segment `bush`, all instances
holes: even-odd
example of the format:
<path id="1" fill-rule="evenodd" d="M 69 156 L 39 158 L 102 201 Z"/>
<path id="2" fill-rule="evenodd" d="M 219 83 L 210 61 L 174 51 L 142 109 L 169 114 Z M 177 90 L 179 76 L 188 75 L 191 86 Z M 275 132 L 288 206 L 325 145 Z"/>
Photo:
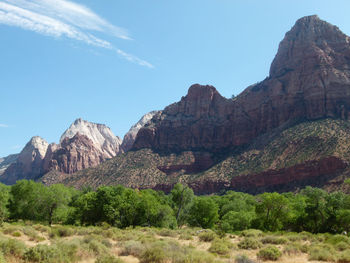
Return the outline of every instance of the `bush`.
<path id="1" fill-rule="evenodd" d="M 225 239 L 215 239 L 212 243 L 210 249 L 209 247 L 209 252 L 214 253 L 221 255 L 227 255 L 230 251 L 231 248 L 233 248 L 233 244 L 229 241 Z"/>
<path id="2" fill-rule="evenodd" d="M 238 243 L 238 247 L 241 249 L 257 249 L 261 247 L 262 247 L 262 243 L 258 240 L 254 238 L 250 237 L 246 237 Z"/>
<path id="3" fill-rule="evenodd" d="M 0 240 L 0 251 L 2 251 L 5 256 L 10 255 L 21 257 L 24 253 L 26 249 L 26 248 L 25 244 L 21 241 L 14 239 L 8 239 L 6 240 Z"/>
<path id="4" fill-rule="evenodd" d="M 341 253 L 340 254 L 337 262 L 340 263 L 350 263 L 350 249 L 346 250 Z"/>
<path id="5" fill-rule="evenodd" d="M 161 229 L 158 234 L 161 236 L 172 237 L 176 237 L 177 235 L 177 233 L 176 232 L 169 229 Z"/>
<path id="6" fill-rule="evenodd" d="M 181 235 L 180 233 L 179 239 L 184 240 L 193 240 L 193 238 L 191 234 L 187 233 L 182 233 Z"/>
<path id="7" fill-rule="evenodd" d="M 60 262 L 64 262 L 59 260 L 60 255 L 59 251 L 54 247 L 52 247 L 45 245 L 38 245 L 36 246 L 28 249 L 25 253 L 23 257 L 26 261 L 37 262 L 53 263 Z"/>
<path id="8" fill-rule="evenodd" d="M 198 236 L 200 241 L 206 242 L 210 242 L 214 240 L 217 237 L 215 233 L 211 231 L 204 231 L 206 232 L 201 232 Z"/>
<path id="9" fill-rule="evenodd" d="M 245 255 L 238 255 L 235 259 L 235 263 L 254 263 L 256 262 L 250 259 Z"/>
<path id="10" fill-rule="evenodd" d="M 4 256 L 2 252 L 0 252 L 0 263 L 6 263 Z"/>
<path id="11" fill-rule="evenodd" d="M 334 245 L 334 248 L 339 251 L 343 251 L 349 248 L 350 247 L 349 244 L 343 241 L 340 242 Z"/>
<path id="12" fill-rule="evenodd" d="M 274 244 L 276 245 L 281 244 L 285 244 L 289 241 L 286 238 L 274 236 L 266 236 L 261 239 L 261 242 L 264 244 Z"/>
<path id="13" fill-rule="evenodd" d="M 145 250 L 142 254 L 140 258 L 140 262 L 143 263 L 162 263 L 166 261 L 167 259 L 166 254 L 165 256 L 164 250 L 160 247 L 154 246 L 156 247 L 151 247 Z"/>
<path id="14" fill-rule="evenodd" d="M 104 255 L 106 256 L 101 256 L 96 259 L 95 263 L 124 263 L 124 261 L 122 259 L 114 257 L 115 256 L 107 255 L 108 256 Z"/>
<path id="15" fill-rule="evenodd" d="M 134 256 L 139 258 L 143 253 L 145 250 L 145 248 L 143 244 L 139 241 L 138 241 L 131 240 L 124 243 L 124 246 L 121 252 L 121 255 L 125 256 L 130 255 Z"/>
<path id="16" fill-rule="evenodd" d="M 51 230 L 50 237 L 66 237 L 74 235 L 75 232 L 74 229 L 71 228 L 66 226 L 61 226 L 57 227 L 53 227 Z"/>
<path id="17" fill-rule="evenodd" d="M 20 237 L 21 235 L 22 234 L 18 231 L 16 231 L 12 233 L 12 236 L 15 237 Z"/>
<path id="18" fill-rule="evenodd" d="M 257 257 L 262 260 L 268 260 L 277 261 L 282 255 L 281 251 L 276 247 L 274 246 L 269 246 L 262 249 L 258 252 Z"/>
<path id="19" fill-rule="evenodd" d="M 328 243 L 334 245 L 341 242 L 348 243 L 346 244 L 350 245 L 350 240 L 347 236 L 343 235 L 339 235 L 339 234 L 337 235 L 333 235 L 329 237 L 326 241 L 326 243 Z"/>
<path id="20" fill-rule="evenodd" d="M 310 247 L 309 256 L 309 260 L 330 261 L 335 261 L 335 252 L 333 248 L 329 246 L 325 245 L 312 245 L 314 246 Z"/>
<path id="21" fill-rule="evenodd" d="M 263 232 L 261 230 L 253 229 L 247 229 L 249 230 L 245 230 L 241 232 L 241 236 L 246 237 L 258 237 L 263 236 Z"/>
<path id="22" fill-rule="evenodd" d="M 306 253 L 307 251 L 307 246 L 300 243 L 294 242 L 296 243 L 289 244 L 284 247 L 283 253 L 289 255 L 293 255 L 302 253 Z"/>
<path id="23" fill-rule="evenodd" d="M 211 263 L 215 262 L 215 259 L 213 255 L 209 253 L 202 251 L 195 250 L 190 250 L 187 254 L 184 263 L 190 262 L 191 263 Z"/>

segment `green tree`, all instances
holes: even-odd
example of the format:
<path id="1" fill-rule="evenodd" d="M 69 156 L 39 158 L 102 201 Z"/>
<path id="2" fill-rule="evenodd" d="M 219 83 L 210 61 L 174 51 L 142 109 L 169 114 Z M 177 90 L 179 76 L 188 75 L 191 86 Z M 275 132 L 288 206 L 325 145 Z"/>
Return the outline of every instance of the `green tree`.
<path id="1" fill-rule="evenodd" d="M 229 211 L 229 212 L 225 214 L 222 218 L 220 228 L 226 232 L 231 232 L 244 230 L 250 228 L 251 223 L 252 221 L 255 217 L 255 213 L 251 212 L 242 211 L 242 212 Z"/>
<path id="2" fill-rule="evenodd" d="M 257 221 L 261 228 L 265 230 L 274 231 L 282 229 L 284 220 L 286 219 L 288 211 L 288 199 L 282 195 L 278 193 L 263 193 L 257 197 L 258 203 L 256 207 Z"/>
<path id="3" fill-rule="evenodd" d="M 7 206 L 9 201 L 10 193 L 9 195 L 10 188 L 7 186 L 3 184 L 0 184 L 0 226 L 2 225 L 3 221 L 7 219 L 9 213 L 8 212 Z"/>
<path id="4" fill-rule="evenodd" d="M 171 199 L 174 205 L 173 204 L 176 219 L 178 226 L 180 226 L 186 223 L 188 213 L 193 201 L 194 195 L 193 190 L 190 188 L 179 183 L 176 183 L 170 194 Z"/>
<path id="5" fill-rule="evenodd" d="M 212 198 L 205 196 L 201 196 L 199 197 L 195 197 L 192 205 L 189 212 L 189 223 L 193 226 L 199 226 L 203 228 L 212 228 L 216 222 L 217 222 L 219 217 L 218 212 L 218 205 L 214 202 Z"/>

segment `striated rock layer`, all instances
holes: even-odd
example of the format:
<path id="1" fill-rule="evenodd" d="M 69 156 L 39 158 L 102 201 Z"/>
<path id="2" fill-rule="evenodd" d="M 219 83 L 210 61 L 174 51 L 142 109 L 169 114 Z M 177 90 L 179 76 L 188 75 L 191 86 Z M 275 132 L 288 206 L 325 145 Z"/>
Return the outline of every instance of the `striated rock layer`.
<path id="1" fill-rule="evenodd" d="M 320 19 L 316 16 L 309 16 L 298 20 L 293 28 L 286 35 L 279 47 L 278 52 L 271 66 L 269 77 L 263 81 L 248 88 L 233 100 L 222 97 L 213 86 L 202 86 L 197 84 L 190 87 L 187 95 L 178 102 L 167 107 L 140 130 L 133 146 L 133 150 L 148 148 L 158 151 L 169 151 L 202 150 L 213 152 L 221 152 L 226 149 L 233 149 L 238 146 L 250 143 L 253 139 L 278 127 L 300 121 L 330 117 L 348 119 L 350 107 L 350 39 L 336 27 Z"/>

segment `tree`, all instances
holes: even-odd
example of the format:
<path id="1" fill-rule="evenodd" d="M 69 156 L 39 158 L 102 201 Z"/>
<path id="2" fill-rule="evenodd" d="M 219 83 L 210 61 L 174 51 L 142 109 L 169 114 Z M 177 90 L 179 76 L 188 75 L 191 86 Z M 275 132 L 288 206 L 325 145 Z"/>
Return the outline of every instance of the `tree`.
<path id="1" fill-rule="evenodd" d="M 177 183 L 172 190 L 170 195 L 172 201 L 176 219 L 178 226 L 180 226 L 184 224 L 187 220 L 187 218 L 188 212 L 191 206 L 194 196 L 193 190 L 190 188 L 179 183 Z"/>
<path id="2" fill-rule="evenodd" d="M 9 201 L 9 196 L 10 196 L 9 192 L 10 188 L 7 186 L 3 184 L 0 184 L 0 226 L 2 225 L 3 221 L 7 219 L 9 213 L 8 212 L 7 206 Z"/>
<path id="3" fill-rule="evenodd" d="M 218 205 L 209 197 L 205 196 L 201 196 L 199 197 L 195 197 L 192 205 L 189 212 L 189 223 L 193 226 L 199 226 L 203 228 L 212 228 L 216 222 L 217 222 L 219 217 L 218 212 Z"/>
<path id="4" fill-rule="evenodd" d="M 253 219 L 254 219 L 255 215 L 256 214 L 252 212 L 248 212 L 244 211 L 240 212 L 229 211 L 229 212 L 225 214 L 222 218 L 221 223 L 221 229 L 225 231 L 226 232 L 231 232 L 244 230 L 249 228 Z"/>
<path id="5" fill-rule="evenodd" d="M 256 207 L 257 220 L 259 223 L 261 228 L 265 230 L 273 231 L 280 230 L 283 226 L 283 222 L 287 216 L 288 208 L 288 199 L 282 195 L 278 193 L 265 193 L 258 196 L 258 203 Z"/>
<path id="6" fill-rule="evenodd" d="M 305 196 L 306 207 L 305 210 L 306 215 L 304 219 L 304 222 L 307 230 L 311 232 L 316 233 L 320 232 L 323 228 L 328 218 L 327 209 L 326 210 L 327 202 L 327 193 L 323 190 L 318 188 L 314 188 L 309 186 L 302 190 L 301 194 Z"/>

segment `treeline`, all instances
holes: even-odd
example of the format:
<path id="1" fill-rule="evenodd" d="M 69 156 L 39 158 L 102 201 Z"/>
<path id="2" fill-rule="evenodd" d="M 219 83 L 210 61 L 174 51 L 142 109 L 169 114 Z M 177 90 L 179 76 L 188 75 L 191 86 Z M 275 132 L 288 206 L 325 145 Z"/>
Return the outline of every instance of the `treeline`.
<path id="1" fill-rule="evenodd" d="M 95 191 L 89 188 L 80 191 L 60 184 L 47 186 L 31 181 L 22 180 L 11 186 L 0 185 L 0 221 L 31 220 L 52 223 L 84 225 L 98 225 L 104 223 L 121 228 L 133 226 L 150 226 L 170 228 L 175 228 L 183 225 L 198 226 L 204 228 L 210 228 L 224 232 L 232 232 L 252 228 L 268 231 L 299 231 L 340 233 L 344 231 L 350 232 L 350 196 L 340 192 L 329 193 L 319 188 L 307 187 L 298 194 L 290 193 L 266 193 L 255 196 L 239 192 L 229 191 L 224 195 L 195 196 L 191 189 L 180 184 L 176 184 L 168 196 L 161 191 L 147 190 L 136 190 L 119 186 L 102 186 Z"/>

